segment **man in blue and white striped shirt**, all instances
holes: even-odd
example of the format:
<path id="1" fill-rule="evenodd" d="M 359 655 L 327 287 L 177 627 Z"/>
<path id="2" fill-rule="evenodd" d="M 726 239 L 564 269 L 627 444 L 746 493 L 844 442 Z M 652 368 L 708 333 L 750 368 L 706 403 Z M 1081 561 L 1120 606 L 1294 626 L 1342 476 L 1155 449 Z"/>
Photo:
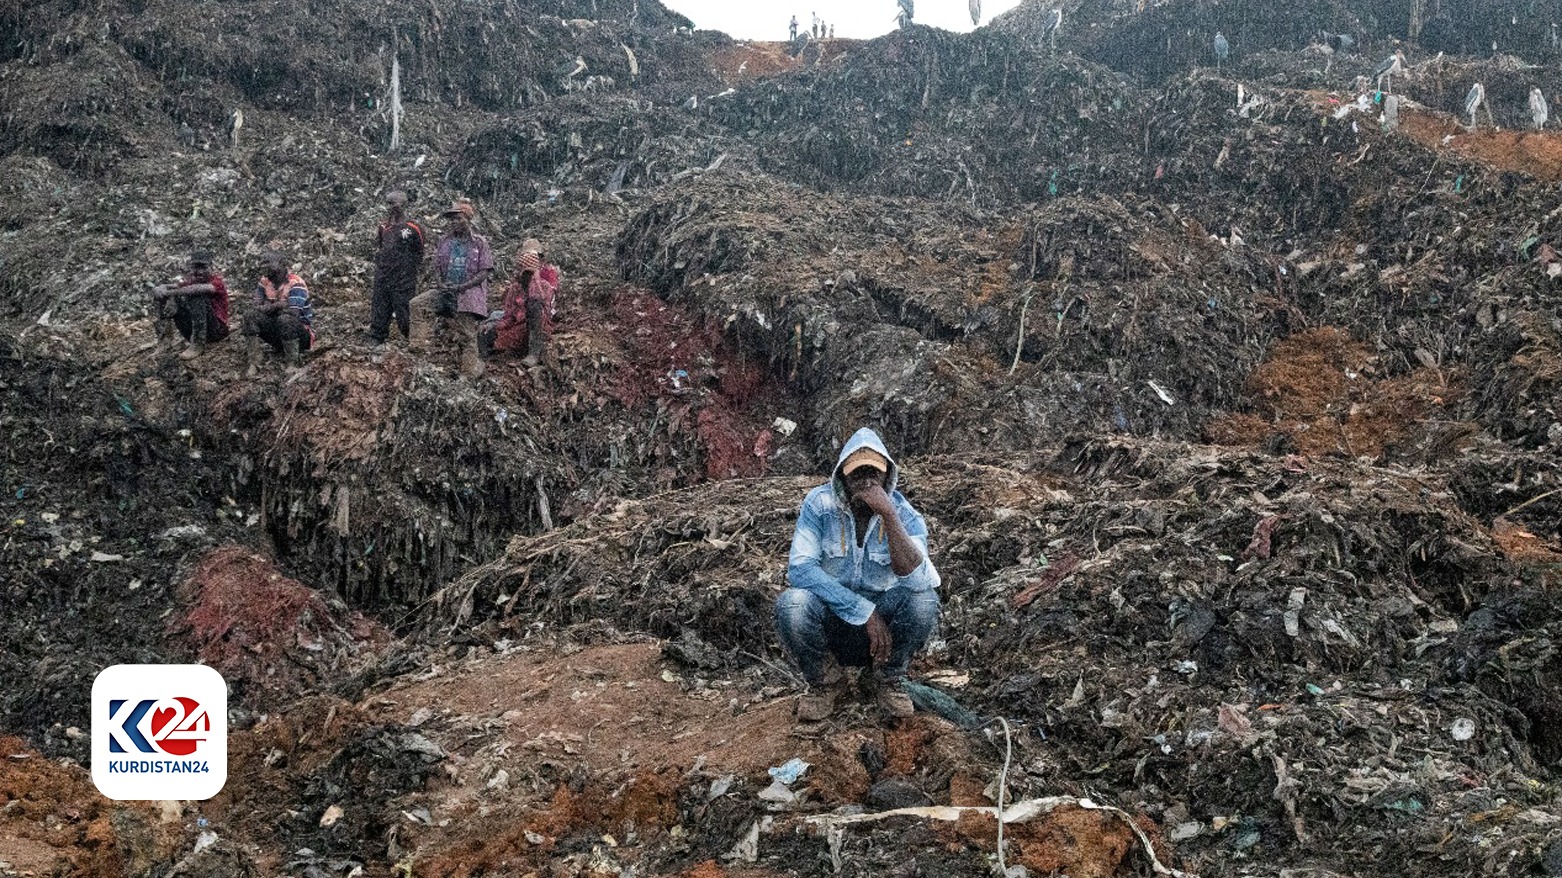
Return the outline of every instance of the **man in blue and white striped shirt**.
<path id="1" fill-rule="evenodd" d="M 256 314 L 246 327 L 246 332 L 255 335 L 272 348 L 273 352 L 282 354 L 290 365 L 297 365 L 302 351 L 313 347 L 314 335 L 312 326 L 313 312 L 309 291 L 301 277 L 290 270 L 286 257 L 274 249 L 262 255 L 263 272 L 254 295 Z"/>

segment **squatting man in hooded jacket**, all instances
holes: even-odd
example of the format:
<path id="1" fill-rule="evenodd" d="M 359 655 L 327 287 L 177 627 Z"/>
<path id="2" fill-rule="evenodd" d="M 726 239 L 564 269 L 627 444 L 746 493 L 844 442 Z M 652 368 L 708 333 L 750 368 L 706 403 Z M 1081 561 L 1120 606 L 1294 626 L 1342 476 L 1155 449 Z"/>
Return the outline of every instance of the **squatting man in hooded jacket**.
<path id="1" fill-rule="evenodd" d="M 787 576 L 789 586 L 776 600 L 776 622 L 780 638 L 801 670 L 810 690 L 798 701 L 798 720 L 818 723 L 830 715 L 843 677 L 841 666 L 872 668 L 865 680 L 876 685 L 878 706 L 890 717 L 907 717 L 914 711 L 911 699 L 901 687 L 912 657 L 922 649 L 937 626 L 940 604 L 936 589 L 941 580 L 927 553 L 927 528 L 923 518 L 897 489 L 898 469 L 876 432 L 863 427 L 844 446 L 829 481 L 811 491 L 802 503 L 791 546 Z"/>

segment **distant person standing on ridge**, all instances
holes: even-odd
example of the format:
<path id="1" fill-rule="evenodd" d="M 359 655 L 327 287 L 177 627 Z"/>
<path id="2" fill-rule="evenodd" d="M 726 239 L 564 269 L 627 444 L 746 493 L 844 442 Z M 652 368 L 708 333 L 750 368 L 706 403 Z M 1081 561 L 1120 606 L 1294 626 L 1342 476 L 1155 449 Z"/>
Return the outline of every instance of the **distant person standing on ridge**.
<path id="1" fill-rule="evenodd" d="M 786 589 L 778 596 L 775 609 L 778 634 L 810 687 L 796 708 L 799 721 L 818 722 L 830 716 L 843 675 L 839 666 L 870 667 L 880 709 L 890 717 L 909 717 L 915 708 L 901 685 L 913 656 L 923 648 L 937 626 L 940 604 L 936 590 L 941 580 L 927 553 L 927 526 L 922 516 L 897 489 L 898 468 L 875 431 L 862 427 L 846 443 L 827 483 L 811 490 L 801 506 L 790 549 Z M 828 668 L 832 655 L 838 666 Z"/>
<path id="2" fill-rule="evenodd" d="M 791 17 L 789 25 L 789 42 L 796 42 L 799 23 L 795 13 Z"/>
<path id="3" fill-rule="evenodd" d="M 830 23 L 828 31 L 828 39 L 834 40 L 834 23 Z"/>
<path id="4" fill-rule="evenodd" d="M 264 341 L 276 353 L 281 354 L 289 365 L 298 365 L 302 351 L 313 347 L 314 335 L 312 327 L 313 311 L 309 291 L 301 277 L 291 271 L 286 256 L 273 249 L 262 255 L 262 274 L 254 294 L 255 318 L 244 322 L 243 333 L 251 338 L 252 347 Z M 252 353 L 251 366 L 257 365 Z"/>
<path id="5" fill-rule="evenodd" d="M 188 344 L 180 355 L 180 359 L 193 360 L 203 352 L 207 343 L 222 341 L 229 335 L 229 296 L 223 277 L 212 270 L 213 256 L 210 251 L 198 250 L 189 256 L 187 272 L 179 281 L 154 287 L 158 321 L 170 320 Z M 170 299 L 173 303 L 172 314 L 167 313 Z"/>
<path id="6" fill-rule="evenodd" d="M 436 287 L 413 298 L 409 306 L 413 316 L 410 344 L 416 351 L 425 350 L 432 337 L 436 319 L 444 321 L 444 331 L 452 336 L 457 347 L 462 374 L 473 378 L 483 373 L 483 366 L 478 347 L 478 324 L 487 316 L 488 302 L 487 281 L 494 264 L 491 246 L 486 238 L 472 230 L 476 210 L 470 200 L 460 199 L 441 215 L 448 221 L 448 230 L 438 243 L 435 255 Z"/>
<path id="7" fill-rule="evenodd" d="M 425 237 L 422 227 L 406 215 L 407 194 L 400 190 L 393 190 L 385 195 L 386 217 L 378 226 L 376 237 L 375 269 L 371 299 L 370 336 L 374 345 L 383 345 L 389 337 L 390 323 L 394 319 L 404 338 L 410 338 L 409 304 L 416 293 L 417 282 L 425 251 Z"/>
<path id="8" fill-rule="evenodd" d="M 816 40 L 820 35 L 820 20 L 816 13 L 811 13 L 812 19 L 812 35 Z"/>

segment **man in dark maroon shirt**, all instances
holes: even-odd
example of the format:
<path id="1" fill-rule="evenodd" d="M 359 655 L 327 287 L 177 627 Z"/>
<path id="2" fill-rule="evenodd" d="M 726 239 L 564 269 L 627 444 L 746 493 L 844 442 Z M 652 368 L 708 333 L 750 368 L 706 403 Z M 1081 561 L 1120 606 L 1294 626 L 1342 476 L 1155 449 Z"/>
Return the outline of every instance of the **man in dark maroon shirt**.
<path id="1" fill-rule="evenodd" d="M 176 283 L 157 286 L 154 291 L 159 319 L 171 319 L 187 343 L 187 347 L 179 356 L 189 361 L 199 356 L 207 343 L 225 340 L 229 333 L 229 295 L 223 278 L 212 270 L 213 256 L 209 251 L 197 250 L 190 257 L 186 275 Z M 167 302 L 172 302 L 172 314 L 168 314 Z"/>
<path id="2" fill-rule="evenodd" d="M 407 194 L 396 189 L 386 194 L 387 216 L 378 227 L 376 239 L 375 271 L 371 296 L 370 337 L 375 345 L 383 344 L 389 337 L 390 324 L 393 317 L 405 339 L 409 333 L 409 304 L 414 295 L 425 248 L 424 231 L 406 213 Z"/>

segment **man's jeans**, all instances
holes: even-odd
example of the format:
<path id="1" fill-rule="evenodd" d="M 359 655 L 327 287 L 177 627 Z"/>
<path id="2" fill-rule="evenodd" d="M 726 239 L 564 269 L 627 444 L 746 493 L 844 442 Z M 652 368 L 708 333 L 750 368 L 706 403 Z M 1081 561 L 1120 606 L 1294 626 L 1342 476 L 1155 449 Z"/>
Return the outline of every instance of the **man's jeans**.
<path id="1" fill-rule="evenodd" d="M 866 626 L 849 625 L 837 616 L 811 591 L 788 587 L 776 600 L 776 625 L 781 640 L 799 666 L 808 684 L 818 686 L 823 680 L 827 655 L 833 653 L 842 666 L 868 667 L 872 665 Z M 882 678 L 889 681 L 899 680 L 906 675 L 912 657 L 923 648 L 937 626 L 941 602 L 934 590 L 918 592 L 895 587 L 874 595 L 864 595 L 876 605 L 876 612 L 888 626 L 893 640 L 890 660 L 878 670 Z"/>

